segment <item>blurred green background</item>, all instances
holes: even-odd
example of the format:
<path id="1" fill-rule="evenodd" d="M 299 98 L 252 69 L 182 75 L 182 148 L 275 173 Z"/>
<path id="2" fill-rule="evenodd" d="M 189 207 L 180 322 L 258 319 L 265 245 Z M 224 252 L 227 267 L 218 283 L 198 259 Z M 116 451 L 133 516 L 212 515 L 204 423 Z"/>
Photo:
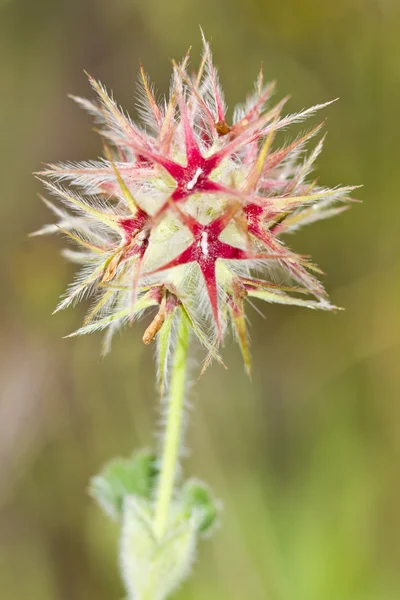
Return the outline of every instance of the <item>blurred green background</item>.
<path id="1" fill-rule="evenodd" d="M 294 249 L 313 256 L 326 272 L 325 282 L 334 303 L 347 308 L 337 315 L 264 305 L 265 321 L 249 306 L 254 364 L 253 384 L 246 379 L 237 347 L 230 342 L 224 352 L 229 371 L 214 365 L 192 390 L 185 471 L 208 481 L 225 504 L 221 527 L 211 540 L 202 543 L 193 575 L 176 596 L 182 600 L 395 600 L 400 598 L 400 321 L 398 153 L 400 89 L 400 3 L 396 0 L 282 0 L 278 2 L 258 0 L 0 0 L 1 277 L 0 314 L 0 597 L 9 600 L 118 600 L 123 594 L 117 567 L 116 532 L 85 493 L 88 480 L 110 455 L 128 455 L 132 449 L 155 444 L 154 428 L 159 418 L 154 381 L 153 350 L 141 344 L 144 323 L 127 330 L 116 340 L 112 354 L 101 362 L 99 336 L 63 340 L 82 320 L 85 306 L 51 317 L 52 311 L 75 270 L 59 254 L 66 240 L 54 238 L 28 239 L 27 234 L 52 218 L 37 197 L 41 185 L 30 175 L 46 161 L 95 159 L 102 147 L 89 119 L 66 95 L 91 95 L 83 69 L 102 80 L 127 110 L 134 111 L 134 87 L 140 58 L 161 92 L 167 91 L 171 58 L 180 58 L 191 44 L 194 58 L 200 50 L 199 23 L 212 41 L 213 51 L 231 109 L 252 86 L 262 60 L 267 78 L 279 80 L 279 97 L 291 93 L 290 111 L 340 96 L 340 102 L 326 109 L 328 136 L 319 164 L 320 181 L 327 185 L 364 183 L 357 196 L 364 202 L 335 220 L 314 225 L 288 240 Z"/>

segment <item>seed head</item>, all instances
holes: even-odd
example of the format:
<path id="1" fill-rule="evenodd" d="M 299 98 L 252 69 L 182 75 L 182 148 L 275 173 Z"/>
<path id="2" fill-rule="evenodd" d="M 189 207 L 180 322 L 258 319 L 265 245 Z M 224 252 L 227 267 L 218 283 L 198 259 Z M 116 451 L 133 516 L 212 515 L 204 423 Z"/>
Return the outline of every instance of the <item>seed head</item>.
<path id="1" fill-rule="evenodd" d="M 45 187 L 67 207 L 67 211 L 44 200 L 58 218 L 58 225 L 48 225 L 36 233 L 46 233 L 61 230 L 79 246 L 77 250 L 67 252 L 67 256 L 82 267 L 56 311 L 89 296 L 96 298 L 82 327 L 73 336 L 107 328 L 105 349 L 109 348 L 112 334 L 126 322 L 137 318 L 149 308 L 156 307 L 158 313 L 142 337 L 146 345 L 158 337 L 161 380 L 164 376 L 176 309 L 182 310 L 194 331 L 209 353 L 208 357 L 220 359 L 217 348 L 230 327 L 237 336 L 246 368 L 250 372 L 250 356 L 245 314 L 245 299 L 256 298 L 271 302 L 331 310 L 325 290 L 314 274 L 319 271 L 308 259 L 292 252 L 279 238 L 303 225 L 334 215 L 345 209 L 352 187 L 323 188 L 308 177 L 322 148 L 322 139 L 307 156 L 305 146 L 321 129 L 322 123 L 285 146 L 276 146 L 276 133 L 290 124 L 301 122 L 330 103 L 318 105 L 298 113 L 282 116 L 285 100 L 270 106 L 274 83 L 265 84 L 261 70 L 254 91 L 229 119 L 208 43 L 204 40 L 204 54 L 198 73 L 192 76 L 188 72 L 189 55 L 179 64 L 174 63 L 169 98 L 159 103 L 141 66 L 139 111 L 142 123 L 136 124 L 116 103 L 101 84 L 89 76 L 90 83 L 97 95 L 96 102 L 73 98 L 95 117 L 104 140 L 105 157 L 96 161 L 50 165 L 42 174 Z M 300 298 L 306 293 L 314 299 Z"/>

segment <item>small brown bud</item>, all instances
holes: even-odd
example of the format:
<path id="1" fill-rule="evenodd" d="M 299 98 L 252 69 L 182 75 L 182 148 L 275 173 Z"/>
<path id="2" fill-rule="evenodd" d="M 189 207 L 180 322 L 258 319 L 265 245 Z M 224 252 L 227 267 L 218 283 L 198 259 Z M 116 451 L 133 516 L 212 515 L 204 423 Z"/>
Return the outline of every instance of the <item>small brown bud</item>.
<path id="1" fill-rule="evenodd" d="M 146 330 L 143 336 L 143 340 L 144 344 L 149 345 L 155 338 L 157 334 L 161 328 L 165 320 L 165 311 L 161 306 L 159 311 L 155 317 Z"/>
<path id="2" fill-rule="evenodd" d="M 215 123 L 215 125 L 216 129 L 219 136 L 223 136 L 226 135 L 231 132 L 231 128 L 224 120 L 220 120 Z"/>

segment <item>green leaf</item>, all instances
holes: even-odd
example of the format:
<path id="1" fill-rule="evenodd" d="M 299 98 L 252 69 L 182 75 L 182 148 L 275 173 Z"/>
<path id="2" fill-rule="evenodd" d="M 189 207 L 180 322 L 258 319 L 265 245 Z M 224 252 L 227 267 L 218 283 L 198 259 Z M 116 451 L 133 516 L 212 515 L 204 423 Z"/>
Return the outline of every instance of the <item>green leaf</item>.
<path id="1" fill-rule="evenodd" d="M 89 491 L 91 496 L 96 500 L 107 516 L 115 520 L 121 519 L 124 499 L 128 496 L 134 495 L 149 499 L 152 497 L 158 473 L 157 462 L 156 457 L 149 452 L 143 451 L 127 459 L 121 458 L 117 458 L 106 464 L 102 472 L 91 480 Z"/>
<path id="2" fill-rule="evenodd" d="M 195 479 L 190 479 L 184 484 L 182 491 L 182 501 L 187 514 L 194 518 L 199 535 L 204 535 L 210 533 L 212 529 L 217 523 L 220 511 L 220 503 L 214 497 L 209 487 L 202 482 Z"/>

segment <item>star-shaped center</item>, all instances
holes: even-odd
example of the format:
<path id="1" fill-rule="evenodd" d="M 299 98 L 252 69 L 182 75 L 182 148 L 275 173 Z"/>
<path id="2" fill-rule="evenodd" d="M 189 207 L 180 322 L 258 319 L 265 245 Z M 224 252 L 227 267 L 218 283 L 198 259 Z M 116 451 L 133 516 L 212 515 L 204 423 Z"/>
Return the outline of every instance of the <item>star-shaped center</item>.
<path id="1" fill-rule="evenodd" d="M 219 259 L 228 260 L 270 259 L 279 257 L 281 255 L 269 254 L 270 255 L 256 253 L 233 246 L 219 239 L 220 235 L 240 208 L 240 204 L 235 203 L 221 215 L 206 225 L 200 223 L 191 216 L 182 212 L 178 209 L 182 222 L 186 225 L 193 235 L 193 241 L 176 257 L 160 267 L 149 273 L 149 275 L 175 267 L 184 265 L 194 262 L 198 264 L 205 282 L 215 322 L 220 336 L 221 332 L 218 310 L 218 293 L 216 275 L 216 264 Z"/>

